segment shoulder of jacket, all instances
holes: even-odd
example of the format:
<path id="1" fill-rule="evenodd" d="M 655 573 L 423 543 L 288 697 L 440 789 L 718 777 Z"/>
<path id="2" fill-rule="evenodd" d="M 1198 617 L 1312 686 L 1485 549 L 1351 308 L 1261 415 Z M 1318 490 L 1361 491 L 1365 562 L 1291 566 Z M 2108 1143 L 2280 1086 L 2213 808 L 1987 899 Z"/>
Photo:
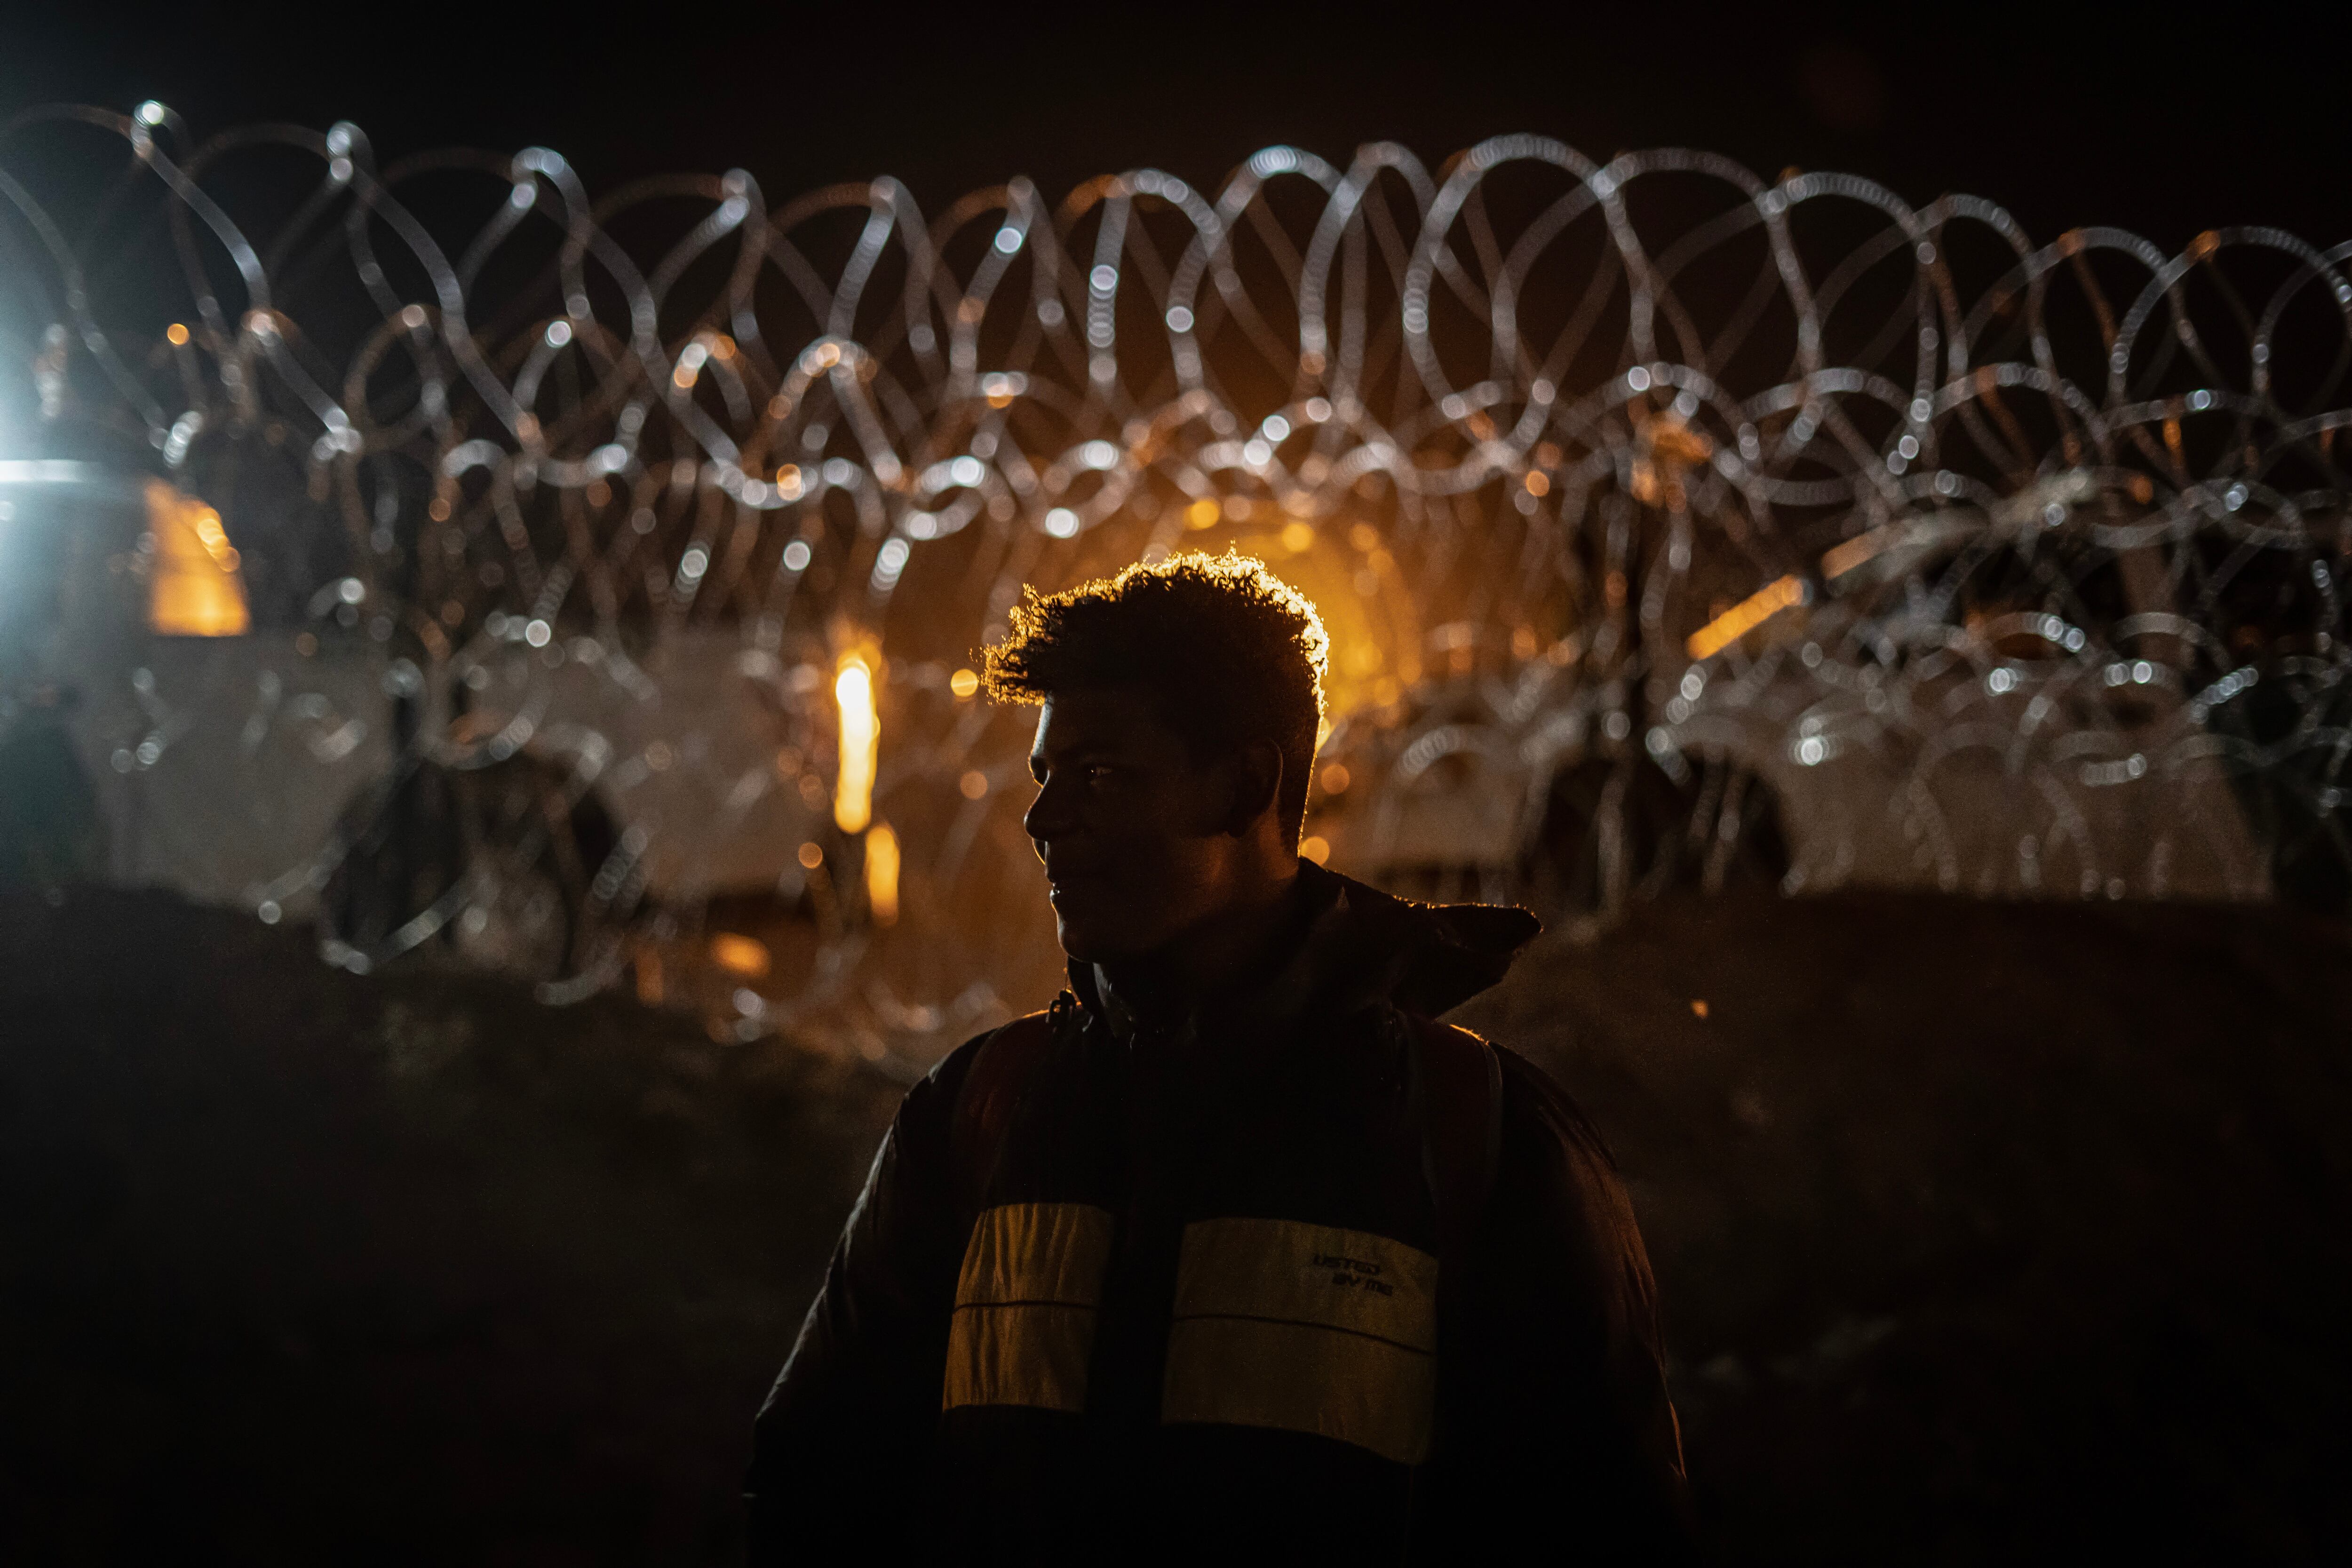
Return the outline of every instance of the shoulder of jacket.
<path id="1" fill-rule="evenodd" d="M 1481 1121 L 1500 1100 L 1502 1089 L 1501 1049 L 1473 1030 L 1415 1015 L 1402 1015 L 1418 1044 L 1434 1107 L 1443 1114 L 1452 1110 L 1476 1108 Z"/>
<path id="2" fill-rule="evenodd" d="M 1430 1173 L 1438 1205 L 1442 1251 L 1458 1255 L 1477 1228 L 1498 1171 L 1503 1091 L 1497 1050 L 1475 1032 L 1414 1014 L 1399 1013 L 1413 1043 L 1426 1110 Z"/>
<path id="3" fill-rule="evenodd" d="M 1484 1037 L 1468 1028 L 1415 1014 L 1403 1014 L 1412 1027 L 1434 1048 L 1466 1055 L 1494 1051 L 1497 1048 Z"/>
<path id="4" fill-rule="evenodd" d="M 1017 1017 L 965 1047 L 971 1054 L 956 1089 L 950 1136 L 951 1155 L 960 1193 L 974 1203 L 1021 1096 L 1055 1042 L 1062 1004 L 1055 1007 Z"/>
<path id="5" fill-rule="evenodd" d="M 1612 1148 L 1585 1109 L 1549 1070 L 1523 1054 L 1498 1047 L 1495 1051 L 1502 1069 L 1501 1083 L 1505 1119 L 1513 1140 L 1532 1138 L 1553 1142 L 1571 1156 L 1594 1163 L 1613 1179 L 1619 1168 Z"/>
<path id="6" fill-rule="evenodd" d="M 1058 1009 L 1049 1008 L 1018 1016 L 980 1038 L 972 1073 L 993 1076 L 1034 1066 L 1054 1041 Z"/>

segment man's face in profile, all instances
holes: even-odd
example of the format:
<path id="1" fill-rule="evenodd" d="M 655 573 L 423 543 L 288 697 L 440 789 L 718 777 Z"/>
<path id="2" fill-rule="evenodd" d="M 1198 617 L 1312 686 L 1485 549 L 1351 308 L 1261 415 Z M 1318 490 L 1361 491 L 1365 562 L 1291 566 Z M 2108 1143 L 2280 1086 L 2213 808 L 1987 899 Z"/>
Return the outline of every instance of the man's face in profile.
<path id="1" fill-rule="evenodd" d="M 1234 786 L 1230 767 L 1195 762 L 1181 737 L 1157 717 L 1139 692 L 1108 687 L 1059 693 L 1044 703 L 1031 756 L 1031 770 L 1041 789 L 1024 822 L 1045 869 L 1060 942 L 1070 956 L 1085 962 L 1113 962 L 1150 952 L 1220 910 L 1231 896 L 1240 845 L 1228 828 Z"/>

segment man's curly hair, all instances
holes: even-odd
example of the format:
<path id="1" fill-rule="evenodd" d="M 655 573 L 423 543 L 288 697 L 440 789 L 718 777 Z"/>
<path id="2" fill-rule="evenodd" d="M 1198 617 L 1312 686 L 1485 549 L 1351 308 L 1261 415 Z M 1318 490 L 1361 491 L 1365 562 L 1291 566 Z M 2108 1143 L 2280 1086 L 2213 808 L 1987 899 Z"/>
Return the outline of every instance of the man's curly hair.
<path id="1" fill-rule="evenodd" d="M 1003 638 L 980 650 L 982 687 L 994 700 L 1036 704 L 1063 690 L 1115 687 L 1139 690 L 1160 720 L 1181 735 L 1195 758 L 1223 754 L 1258 739 L 1274 742 L 1280 752 L 1283 773 L 1276 809 L 1286 838 L 1295 847 L 1301 830 L 1323 708 L 1328 638 L 1314 605 L 1258 562 L 1234 552 L 1219 557 L 1190 552 L 1128 567 L 1116 574 L 1049 595 L 1026 588 Z"/>

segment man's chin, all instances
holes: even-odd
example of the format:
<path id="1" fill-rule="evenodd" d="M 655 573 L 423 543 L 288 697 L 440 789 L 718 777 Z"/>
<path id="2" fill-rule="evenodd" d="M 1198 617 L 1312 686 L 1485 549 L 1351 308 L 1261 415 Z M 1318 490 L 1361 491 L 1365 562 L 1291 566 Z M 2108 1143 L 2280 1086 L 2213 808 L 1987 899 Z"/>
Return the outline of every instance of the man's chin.
<path id="1" fill-rule="evenodd" d="M 1102 955 L 1102 943 L 1082 920 L 1075 920 L 1057 914 L 1056 920 L 1058 942 L 1066 954 L 1073 963 L 1087 963 L 1099 962 Z"/>
<path id="2" fill-rule="evenodd" d="M 1131 952 L 1132 943 L 1121 941 L 1118 934 L 1081 915 L 1056 910 L 1057 937 L 1063 951 L 1072 961 L 1082 963 L 1114 963 Z"/>

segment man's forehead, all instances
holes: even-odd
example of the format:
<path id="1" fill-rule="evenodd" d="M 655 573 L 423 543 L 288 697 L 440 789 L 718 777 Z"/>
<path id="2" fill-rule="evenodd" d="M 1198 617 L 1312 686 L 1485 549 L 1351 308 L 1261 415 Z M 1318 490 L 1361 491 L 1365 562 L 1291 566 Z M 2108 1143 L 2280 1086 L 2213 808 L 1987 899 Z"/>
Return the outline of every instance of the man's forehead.
<path id="1" fill-rule="evenodd" d="M 1155 712 L 1145 693 L 1132 687 L 1080 688 L 1051 695 L 1042 706 L 1032 752 L 1038 754 L 1089 750 L 1133 752 L 1181 750 L 1181 738 Z"/>

